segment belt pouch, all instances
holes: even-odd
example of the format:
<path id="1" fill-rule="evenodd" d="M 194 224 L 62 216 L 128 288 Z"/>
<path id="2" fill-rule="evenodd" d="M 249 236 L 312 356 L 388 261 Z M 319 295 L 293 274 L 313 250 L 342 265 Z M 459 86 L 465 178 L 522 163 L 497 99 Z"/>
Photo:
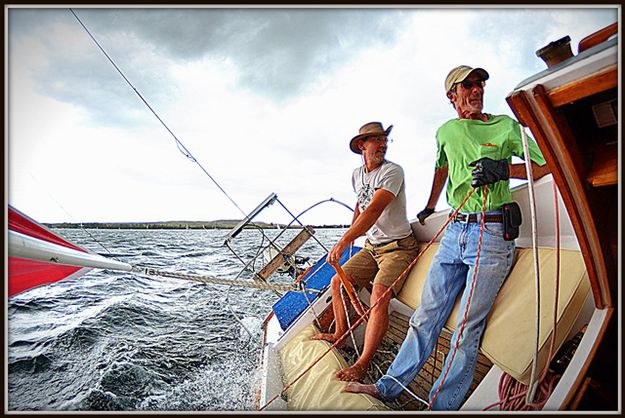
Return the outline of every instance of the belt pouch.
<path id="1" fill-rule="evenodd" d="M 522 218 L 521 211 L 519 206 L 516 202 L 512 202 L 502 206 L 503 224 L 504 236 L 504 240 L 511 241 L 515 239 L 519 236 L 519 228 L 522 222 Z"/>

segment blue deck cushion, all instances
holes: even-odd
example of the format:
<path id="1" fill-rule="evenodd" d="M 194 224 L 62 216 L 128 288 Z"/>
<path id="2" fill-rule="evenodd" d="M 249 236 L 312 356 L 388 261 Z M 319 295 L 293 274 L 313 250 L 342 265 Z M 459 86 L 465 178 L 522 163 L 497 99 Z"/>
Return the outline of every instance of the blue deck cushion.
<path id="1" fill-rule="evenodd" d="M 272 309 L 280 324 L 282 330 L 286 330 L 301 314 L 309 305 L 309 301 L 312 303 L 320 293 L 314 292 L 305 292 L 307 293 L 289 291 L 273 305 Z M 334 268 L 325 262 L 327 254 L 320 258 L 309 272 L 302 279 L 307 289 L 322 290 L 326 288 L 329 284 L 331 279 L 336 273 Z M 346 249 L 339 260 L 339 264 L 342 265 L 350 258 L 359 251 L 362 247 L 353 246 Z"/>

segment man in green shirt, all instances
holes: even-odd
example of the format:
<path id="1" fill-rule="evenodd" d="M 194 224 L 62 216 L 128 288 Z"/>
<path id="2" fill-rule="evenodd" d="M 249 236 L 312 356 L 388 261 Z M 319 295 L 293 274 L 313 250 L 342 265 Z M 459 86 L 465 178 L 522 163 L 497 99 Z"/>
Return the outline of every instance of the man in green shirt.
<path id="1" fill-rule="evenodd" d="M 470 296 L 480 234 L 484 188 L 486 184 L 486 199 L 485 220 L 479 266 L 462 335 L 459 323 L 449 345 L 453 348 L 459 340 L 455 357 L 447 356 L 442 374 L 432 386 L 429 401 L 433 410 L 458 410 L 473 380 L 479 344 L 488 314 L 511 267 L 515 250 L 514 240 L 504 240 L 502 207 L 512 201 L 508 178 L 526 178 L 525 164 L 511 164 L 511 156 L 524 157 L 519 123 L 507 116 L 483 113 L 483 99 L 485 83 L 490 76 L 484 69 L 459 66 L 450 71 L 445 81 L 446 94 L 457 113 L 458 118 L 450 120 L 439 128 L 436 135 L 438 149 L 435 174 L 431 194 L 425 209 L 416 216 L 422 224 L 432 213 L 444 186 L 447 181 L 447 201 L 454 210 L 458 208 L 473 188 L 477 188 L 447 228 L 431 265 L 422 294 L 422 302 L 411 317 L 407 335 L 398 354 L 385 375 L 372 385 L 350 383 L 345 391 L 366 393 L 388 401 L 395 399 L 416 376 L 429 357 L 441 331 L 455 303 L 457 295 L 462 292 L 460 311 L 464 313 Z M 529 147 L 534 179 L 549 173 L 545 161 L 536 143 L 531 139 Z"/>

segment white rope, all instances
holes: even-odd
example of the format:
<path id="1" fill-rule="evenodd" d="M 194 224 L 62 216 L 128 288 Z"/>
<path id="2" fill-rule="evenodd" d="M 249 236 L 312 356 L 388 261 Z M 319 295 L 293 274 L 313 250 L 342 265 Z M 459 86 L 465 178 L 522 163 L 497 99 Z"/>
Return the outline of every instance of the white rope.
<path id="1" fill-rule="evenodd" d="M 318 318 L 319 317 L 315 310 L 313 305 L 307 293 L 308 292 L 303 292 L 303 294 L 313 314 L 314 321 L 315 321 L 320 331 L 322 330 L 322 328 Z"/>
<path id="2" fill-rule="evenodd" d="M 156 276 L 180 279 L 188 280 L 208 284 L 216 284 L 241 287 L 246 288 L 254 288 L 266 290 L 271 290 L 301 292 L 307 291 L 312 292 L 320 292 L 315 289 L 301 289 L 294 285 L 289 285 L 271 284 L 264 282 L 258 281 L 242 280 L 222 279 L 201 275 L 162 271 L 151 268 L 133 267 L 132 272 L 143 274 L 150 276 Z"/>
<path id="3" fill-rule="evenodd" d="M 343 292 L 343 285 L 341 284 L 339 288 L 339 292 L 340 298 L 342 302 L 344 312 L 348 326 L 348 328 L 351 328 L 351 322 L 349 316 L 349 310 L 346 303 Z M 350 331 L 350 335 L 354 349 L 358 358 L 360 358 L 360 354 L 354 335 L 354 330 Z"/>
<path id="4" fill-rule="evenodd" d="M 397 383 L 400 386 L 409 394 L 418 401 L 422 403 L 427 406 L 429 406 L 429 402 L 426 401 L 421 398 L 415 394 L 398 380 L 394 377 L 390 375 L 386 374 L 382 377 L 387 377 L 391 379 Z"/>
<path id="5" fill-rule="evenodd" d="M 528 190 L 531 216 L 532 236 L 532 243 L 534 260 L 535 278 L 536 302 L 536 334 L 535 347 L 531 375 L 525 402 L 529 404 L 533 402 L 537 388 L 537 378 L 538 356 L 540 344 L 540 317 L 541 313 L 540 306 L 541 302 L 540 291 L 540 281 L 539 262 L 537 234 L 536 211 L 534 189 L 533 174 L 529 149 L 525 128 L 521 125 L 521 136 L 523 144 L 526 171 L 528 183 Z"/>

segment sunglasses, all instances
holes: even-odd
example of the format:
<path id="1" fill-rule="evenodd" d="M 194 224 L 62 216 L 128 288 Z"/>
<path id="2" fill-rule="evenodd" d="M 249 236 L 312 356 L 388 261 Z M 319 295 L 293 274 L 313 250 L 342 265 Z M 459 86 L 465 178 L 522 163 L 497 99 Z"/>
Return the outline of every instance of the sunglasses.
<path id="1" fill-rule="evenodd" d="M 377 137 L 370 137 L 365 139 L 368 140 L 373 140 L 379 143 L 382 143 L 386 144 L 394 142 L 392 141 L 394 140 L 385 136 L 379 136 Z"/>
<path id="2" fill-rule="evenodd" d="M 482 88 L 482 90 L 485 86 L 485 80 L 469 81 L 471 80 L 465 80 L 459 83 L 460 84 L 466 89 L 471 89 L 474 87 Z"/>

